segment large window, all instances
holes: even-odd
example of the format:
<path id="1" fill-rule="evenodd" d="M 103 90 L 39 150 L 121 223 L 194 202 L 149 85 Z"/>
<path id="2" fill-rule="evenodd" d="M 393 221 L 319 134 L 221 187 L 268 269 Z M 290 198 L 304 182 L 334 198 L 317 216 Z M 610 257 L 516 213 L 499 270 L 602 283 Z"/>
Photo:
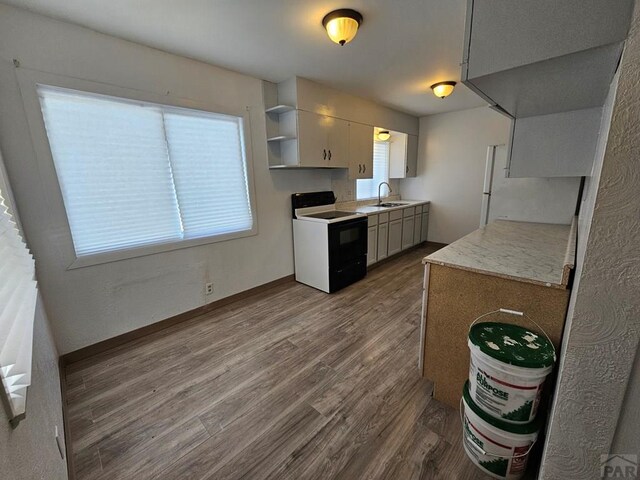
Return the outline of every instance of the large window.
<path id="1" fill-rule="evenodd" d="M 47 133 L 77 257 L 200 238 L 223 236 L 252 230 L 254 222 L 250 201 L 242 117 L 139 102 L 39 85 L 38 90 Z"/>
<path id="2" fill-rule="evenodd" d="M 378 192 L 378 187 L 381 182 L 389 182 L 389 142 L 374 142 L 373 167 L 373 177 L 370 179 L 357 179 L 356 194 L 358 200 L 365 199 L 377 198 Z"/>

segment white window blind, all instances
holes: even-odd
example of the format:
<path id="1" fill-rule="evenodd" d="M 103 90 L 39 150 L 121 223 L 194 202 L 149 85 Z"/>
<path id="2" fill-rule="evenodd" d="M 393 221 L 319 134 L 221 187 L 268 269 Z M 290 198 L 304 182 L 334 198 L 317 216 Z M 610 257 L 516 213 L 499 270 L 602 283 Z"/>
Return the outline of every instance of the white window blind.
<path id="1" fill-rule="evenodd" d="M 357 179 L 356 194 L 358 200 L 363 199 L 377 198 L 378 194 L 378 187 L 380 183 L 389 181 L 389 142 L 374 142 L 373 165 L 373 177 L 370 179 Z M 389 190 L 383 190 L 384 195 Z"/>
<path id="2" fill-rule="evenodd" d="M 237 118 L 226 116 L 197 116 L 180 113 L 165 113 L 165 123 L 171 163 L 185 235 L 192 237 L 207 236 L 210 232 L 227 233 L 251 229 L 252 223 L 247 182 L 246 162 L 244 156 L 243 139 L 241 126 Z"/>
<path id="3" fill-rule="evenodd" d="M 3 194 L 0 190 L 0 375 L 2 379 L 3 389 L 11 420 L 16 420 L 25 414 L 27 389 L 31 382 L 31 372 L 33 327 L 37 293 L 35 277 L 34 261 L 22 239 L 17 226 L 8 212 Z"/>
<path id="4" fill-rule="evenodd" d="M 243 132 L 243 119 L 239 117 L 100 96 L 50 87 L 39 86 L 39 94 L 46 128 L 77 255 L 81 256 L 244 231 L 253 229 L 253 216 L 250 206 Z"/>

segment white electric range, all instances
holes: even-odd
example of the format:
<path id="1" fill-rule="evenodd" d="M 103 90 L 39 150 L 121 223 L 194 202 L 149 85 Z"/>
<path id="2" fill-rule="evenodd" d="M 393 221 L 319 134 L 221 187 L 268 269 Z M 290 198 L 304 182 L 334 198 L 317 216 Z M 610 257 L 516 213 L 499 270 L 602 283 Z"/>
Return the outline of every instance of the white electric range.
<path id="1" fill-rule="evenodd" d="M 353 283 L 366 275 L 367 238 L 367 218 L 366 214 L 336 210 L 335 205 L 336 196 L 330 191 L 298 193 L 292 196 L 295 272 L 296 280 L 300 282 L 328 293 L 332 293 Z"/>

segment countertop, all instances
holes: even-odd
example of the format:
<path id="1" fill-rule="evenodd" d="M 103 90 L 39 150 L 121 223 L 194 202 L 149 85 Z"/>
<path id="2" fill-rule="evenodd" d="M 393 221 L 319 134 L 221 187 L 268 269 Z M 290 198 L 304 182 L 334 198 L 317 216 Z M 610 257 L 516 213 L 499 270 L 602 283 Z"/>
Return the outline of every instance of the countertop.
<path id="1" fill-rule="evenodd" d="M 368 205 L 364 205 L 356 206 L 355 204 L 348 207 L 340 207 L 347 210 L 372 215 L 391 211 L 405 208 L 423 204 L 428 204 L 431 202 L 424 200 L 392 200 L 384 199 L 383 202 L 403 203 L 403 205 L 395 207 L 376 207 L 375 203 Z"/>
<path id="2" fill-rule="evenodd" d="M 424 258 L 423 263 L 437 264 L 550 287 L 566 289 L 568 284 L 570 271 L 574 268 L 577 224 L 575 217 L 572 225 L 563 225 L 521 222 L 498 220 L 472 233 Z"/>

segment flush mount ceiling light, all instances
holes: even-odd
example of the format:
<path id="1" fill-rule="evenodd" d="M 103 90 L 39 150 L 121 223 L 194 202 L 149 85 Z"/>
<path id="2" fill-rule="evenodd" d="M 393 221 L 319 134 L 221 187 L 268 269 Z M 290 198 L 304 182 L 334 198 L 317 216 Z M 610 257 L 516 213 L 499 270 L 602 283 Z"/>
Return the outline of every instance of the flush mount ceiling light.
<path id="1" fill-rule="evenodd" d="M 323 18 L 322 23 L 330 39 L 334 42 L 342 46 L 349 42 L 355 37 L 359 27 L 362 23 L 364 17 L 358 12 L 351 9 L 339 9 L 329 13 Z"/>
<path id="2" fill-rule="evenodd" d="M 379 131 L 377 135 L 378 140 L 383 141 L 388 141 L 390 138 L 390 132 L 387 130 L 381 130 L 383 131 Z"/>
<path id="3" fill-rule="evenodd" d="M 439 82 L 434 84 L 430 87 L 436 96 L 442 99 L 448 96 L 453 92 L 456 82 L 454 81 L 445 81 Z"/>

